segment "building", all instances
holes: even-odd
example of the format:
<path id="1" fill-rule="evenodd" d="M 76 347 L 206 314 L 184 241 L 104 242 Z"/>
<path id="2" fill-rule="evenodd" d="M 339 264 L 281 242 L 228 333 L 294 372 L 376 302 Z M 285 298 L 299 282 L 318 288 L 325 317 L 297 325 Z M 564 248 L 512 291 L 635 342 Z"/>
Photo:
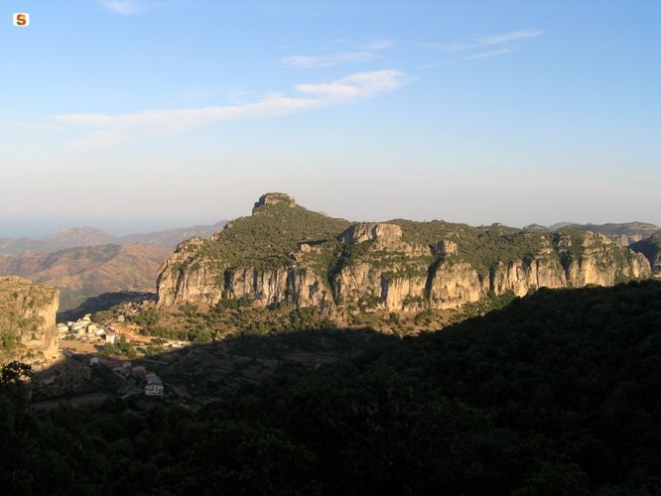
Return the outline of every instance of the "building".
<path id="1" fill-rule="evenodd" d="M 147 384 L 145 387 L 145 394 L 148 396 L 156 396 L 160 397 L 163 396 L 164 388 L 162 384 L 160 383 L 150 383 L 152 384 Z"/>
<path id="2" fill-rule="evenodd" d="M 145 394 L 148 396 L 163 396 L 164 388 L 161 378 L 155 374 L 151 373 L 146 376 L 147 383 L 145 387 Z"/>
<path id="3" fill-rule="evenodd" d="M 112 344 L 116 344 L 118 341 L 116 334 L 114 330 L 108 329 L 105 334 L 105 338 L 106 342 Z"/>

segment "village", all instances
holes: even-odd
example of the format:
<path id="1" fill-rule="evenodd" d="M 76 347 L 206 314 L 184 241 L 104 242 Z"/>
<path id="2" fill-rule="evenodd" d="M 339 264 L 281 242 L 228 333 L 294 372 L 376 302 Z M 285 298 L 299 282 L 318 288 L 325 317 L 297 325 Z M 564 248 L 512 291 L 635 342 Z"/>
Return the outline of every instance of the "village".
<path id="1" fill-rule="evenodd" d="M 147 358 L 147 350 L 169 351 L 184 347 L 191 343 L 183 341 L 167 340 L 141 335 L 136 327 L 127 324 L 121 318 L 116 322 L 101 325 L 92 321 L 91 315 L 88 314 L 78 320 L 57 324 L 61 351 L 65 357 L 86 360 L 89 367 L 103 368 L 111 371 L 118 384 L 117 392 L 123 398 L 139 394 L 152 397 L 164 397 L 165 389 L 162 378 L 146 366 L 152 364 L 164 364 L 153 358 Z M 120 357 L 114 352 L 124 352 Z M 153 342 L 159 343 L 155 348 Z"/>
<path id="2" fill-rule="evenodd" d="M 102 321 L 98 315 L 86 315 L 77 319 L 58 323 L 60 359 L 33 375 L 31 383 L 31 402 L 34 409 L 51 409 L 60 406 L 83 407 L 99 405 L 108 400 L 128 400 L 162 401 L 168 404 L 184 404 L 192 408 L 198 408 L 227 395 L 232 395 L 245 384 L 258 384 L 281 366 L 309 371 L 337 360 L 339 351 L 321 337 L 314 336 L 288 335 L 269 336 L 269 343 L 236 337 L 207 343 L 195 343 L 148 335 L 133 317 L 141 307 L 137 305 L 128 305 Z M 310 351 L 305 339 L 314 341 L 322 350 Z"/>

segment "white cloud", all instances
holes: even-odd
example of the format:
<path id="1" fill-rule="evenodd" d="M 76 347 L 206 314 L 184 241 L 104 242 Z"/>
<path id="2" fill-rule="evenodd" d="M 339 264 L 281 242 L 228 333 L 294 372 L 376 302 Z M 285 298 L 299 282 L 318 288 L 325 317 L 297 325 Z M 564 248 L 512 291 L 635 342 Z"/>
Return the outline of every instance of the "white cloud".
<path id="1" fill-rule="evenodd" d="M 373 61 L 382 57 L 374 52 L 388 48 L 392 46 L 392 41 L 383 39 L 385 40 L 377 40 L 351 50 L 334 52 L 320 55 L 299 55 L 289 56 L 282 59 L 280 63 L 299 68 L 312 68 L 331 67 L 346 63 L 355 63 Z"/>
<path id="2" fill-rule="evenodd" d="M 282 59 L 282 63 L 299 68 L 308 68 L 331 67 L 345 63 L 368 62 L 381 57 L 371 52 L 363 51 L 347 51 L 345 52 L 337 52 L 329 54 L 316 56 L 306 56 L 302 55 L 290 56 Z"/>
<path id="3" fill-rule="evenodd" d="M 97 0 L 99 4 L 108 9 L 119 14 L 124 15 L 132 15 L 138 13 L 141 9 L 135 1 L 131 0 Z"/>
<path id="4" fill-rule="evenodd" d="M 233 105 L 183 109 L 147 110 L 135 113 L 123 114 L 80 113 L 54 116 L 55 121 L 72 127 L 94 129 L 95 133 L 79 142 L 80 145 L 99 147 L 109 146 L 143 137 L 155 137 L 170 136 L 193 128 L 212 124 L 223 121 L 270 118 L 292 114 L 311 109 L 354 103 L 403 86 L 406 82 L 404 73 L 392 70 L 384 70 L 362 73 L 357 73 L 329 83 L 311 84 L 300 84 L 295 87 L 296 91 L 304 96 L 291 97 L 276 93 L 270 94 L 256 102 Z"/>
<path id="5" fill-rule="evenodd" d="M 477 53 L 466 57 L 467 60 L 481 59 L 486 58 L 491 58 L 500 56 L 508 54 L 515 51 L 520 47 L 503 47 L 498 49 Z"/>
<path id="6" fill-rule="evenodd" d="M 544 32 L 540 30 L 522 30 L 518 31 L 514 31 L 492 36 L 484 37 L 480 39 L 479 46 L 487 46 L 498 45 L 518 40 L 541 36 Z"/>
<path id="7" fill-rule="evenodd" d="M 494 35 L 481 37 L 472 42 L 460 43 L 428 43 L 422 44 L 422 46 L 439 50 L 451 54 L 456 53 L 467 52 L 471 55 L 465 56 L 466 60 L 489 58 L 515 52 L 522 46 L 520 45 L 514 46 L 510 44 L 515 41 L 519 41 L 536 37 L 543 35 L 545 31 L 537 30 L 518 30 Z M 506 45 L 501 48 L 490 50 L 482 51 L 490 47 L 502 46 Z"/>
<path id="8" fill-rule="evenodd" d="M 385 70 L 365 73 L 358 73 L 330 83 L 318 84 L 300 84 L 296 86 L 296 90 L 302 93 L 314 95 L 320 100 L 330 104 L 341 103 L 370 96 L 381 92 L 393 90 L 403 85 L 403 73 L 396 71 Z"/>

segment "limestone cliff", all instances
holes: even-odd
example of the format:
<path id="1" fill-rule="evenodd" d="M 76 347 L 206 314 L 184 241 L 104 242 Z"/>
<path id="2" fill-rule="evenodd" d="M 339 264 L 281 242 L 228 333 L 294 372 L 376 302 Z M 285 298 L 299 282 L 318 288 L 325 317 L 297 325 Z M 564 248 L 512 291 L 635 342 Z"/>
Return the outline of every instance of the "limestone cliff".
<path id="1" fill-rule="evenodd" d="M 59 303 L 59 291 L 49 286 L 41 284 L 34 284 L 29 280 L 14 276 L 0 277 L 0 358 L 3 362 L 16 359 L 37 365 L 47 363 L 57 357 L 59 345 L 59 339 L 55 321 Z"/>
<path id="2" fill-rule="evenodd" d="M 657 277 L 661 277 L 661 232 L 654 234 L 648 238 L 638 241 L 631 246 L 632 250 L 645 256 L 649 260 L 653 273 Z"/>
<path id="3" fill-rule="evenodd" d="M 541 287 L 555 288 L 580 287 L 593 284 L 606 286 L 630 279 L 650 277 L 650 265 L 646 258 L 614 243 L 604 235 L 579 229 L 556 232 L 525 232 L 498 224 L 479 228 L 436 221 L 425 223 L 398 220 L 385 223 L 350 223 L 307 211 L 286 195 L 271 193 L 261 197 L 253 209 L 253 216 L 234 220 L 209 240 L 195 238 L 180 244 L 175 253 L 162 265 L 158 280 L 159 306 L 166 307 L 187 302 L 202 302 L 212 305 L 225 298 L 248 299 L 258 306 L 269 307 L 283 304 L 299 307 L 315 306 L 330 313 L 342 315 L 379 310 L 398 313 L 416 312 L 425 309 L 451 309 L 507 292 L 522 296 Z"/>

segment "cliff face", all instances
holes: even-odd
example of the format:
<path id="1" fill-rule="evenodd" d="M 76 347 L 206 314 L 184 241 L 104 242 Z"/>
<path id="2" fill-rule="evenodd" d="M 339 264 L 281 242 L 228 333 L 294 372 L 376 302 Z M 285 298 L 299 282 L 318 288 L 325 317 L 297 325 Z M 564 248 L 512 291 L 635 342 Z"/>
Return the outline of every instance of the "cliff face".
<path id="1" fill-rule="evenodd" d="M 34 364 L 40 364 L 47 363 L 57 357 L 59 346 L 59 339 L 55 321 L 59 303 L 59 292 L 54 288 L 40 284 L 34 284 L 28 280 L 17 277 L 0 277 L 0 357 L 3 362 L 15 359 Z"/>
<path id="2" fill-rule="evenodd" d="M 302 307 L 314 306 L 326 311 L 343 315 L 380 310 L 398 313 L 415 312 L 425 309 L 451 309 L 495 295 L 511 292 L 520 297 L 541 287 L 555 288 L 582 287 L 590 284 L 608 286 L 624 280 L 649 277 L 650 265 L 646 258 L 616 244 L 601 234 L 579 230 L 551 233 L 523 232 L 500 225 L 479 228 L 441 223 L 413 223 L 409 221 L 394 221 L 390 223 L 328 224 L 337 220 L 323 220 L 298 206 L 285 194 L 264 195 L 255 205 L 252 217 L 237 219 L 207 241 L 197 238 L 182 243 L 161 268 L 158 283 L 159 306 L 165 307 L 188 302 L 202 302 L 212 305 L 224 298 L 246 298 L 263 307 L 285 304 Z M 306 225 L 305 236 L 292 237 L 287 243 L 281 243 L 280 237 L 297 230 Z M 327 222 L 315 232 L 314 222 Z M 251 257 L 246 256 L 247 250 L 255 250 Z"/>

